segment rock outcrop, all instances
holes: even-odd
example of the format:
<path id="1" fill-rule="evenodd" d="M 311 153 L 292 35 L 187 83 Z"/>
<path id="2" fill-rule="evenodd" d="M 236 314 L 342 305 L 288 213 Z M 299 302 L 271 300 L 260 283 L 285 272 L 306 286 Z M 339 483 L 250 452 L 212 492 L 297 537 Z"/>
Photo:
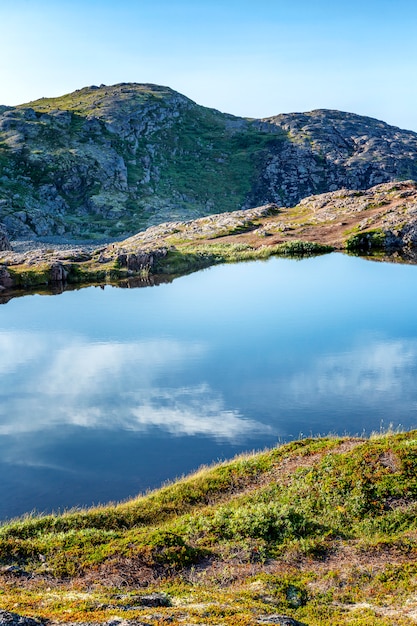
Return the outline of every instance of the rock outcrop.
<path id="1" fill-rule="evenodd" d="M 12 250 L 12 249 L 8 236 L 8 234 L 3 224 L 0 223 L 0 251 L 3 251 Z"/>
<path id="2" fill-rule="evenodd" d="M 43 99 L 16 107 L 0 107 L 0 217 L 12 239 L 42 237 L 123 237 L 163 222 L 191 220 L 202 216 L 274 203 L 284 207 L 292 206 L 308 195 L 340 189 L 365 189 L 377 184 L 404 179 L 417 179 L 417 134 L 394 127 L 373 119 L 352 114 L 326 110 L 282 115 L 262 120 L 243 119 L 200 106 L 169 88 L 146 84 L 120 84 L 113 86 L 88 87 L 59 98 Z"/>
<path id="3" fill-rule="evenodd" d="M 15 613 L 7 612 L 9 611 L 0 610 L 0 626 L 42 626 L 43 622 L 29 617 L 25 617 Z"/>
<path id="4" fill-rule="evenodd" d="M 291 617 L 285 615 L 275 614 L 267 615 L 257 620 L 257 624 L 265 624 L 281 626 L 307 626 L 307 625 Z"/>

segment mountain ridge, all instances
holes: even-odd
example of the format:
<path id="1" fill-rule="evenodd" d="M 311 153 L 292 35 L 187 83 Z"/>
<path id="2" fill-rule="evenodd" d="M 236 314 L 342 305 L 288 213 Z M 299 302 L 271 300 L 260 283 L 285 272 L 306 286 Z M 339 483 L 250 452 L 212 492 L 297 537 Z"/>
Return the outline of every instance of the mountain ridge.
<path id="1" fill-rule="evenodd" d="M 243 118 L 198 105 L 172 88 L 148 83 L 121 83 L 111 86 L 89 86 L 57 98 L 43 98 L 15 107 L 0 107 L 0 222 L 4 223 L 12 239 L 55 236 L 100 238 L 105 237 L 123 237 L 165 221 L 192 219 L 215 213 L 251 208 L 270 203 L 293 207 L 304 197 L 340 189 L 366 189 L 375 185 L 398 180 L 417 179 L 417 133 L 402 130 L 376 119 L 333 110 L 319 109 L 310 112 L 282 114 L 262 119 Z"/>

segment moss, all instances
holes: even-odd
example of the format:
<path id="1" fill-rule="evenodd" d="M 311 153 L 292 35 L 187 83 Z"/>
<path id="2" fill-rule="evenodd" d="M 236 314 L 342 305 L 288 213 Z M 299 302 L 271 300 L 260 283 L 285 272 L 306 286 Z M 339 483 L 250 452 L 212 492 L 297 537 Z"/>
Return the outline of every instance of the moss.
<path id="1" fill-rule="evenodd" d="M 25 209 L 30 215 L 33 205 L 42 206 L 37 189 L 44 184 L 52 184 L 68 206 L 63 210 L 67 232 L 85 231 L 87 213 L 90 233 L 119 236 L 133 233 L 149 224 L 150 215 L 156 211 L 158 221 L 166 221 L 177 216 L 184 218 L 239 209 L 247 201 L 270 151 L 279 152 L 289 138 L 276 126 L 265 132 L 253 122 L 236 118 L 186 101 L 173 104 L 172 97 L 177 94 L 169 89 L 143 85 L 119 86 L 114 87 L 86 88 L 58 98 L 42 99 L 17 108 L 34 108 L 38 119 L 26 121 L 31 130 L 30 141 L 16 158 L 18 162 L 13 167 L 13 179 L 19 173 L 26 179 L 22 184 L 29 201 L 16 202 L 16 209 Z M 124 199 L 120 203 L 121 215 L 108 215 L 105 208 L 91 209 L 91 198 L 102 191 L 103 184 L 108 188 L 108 162 L 122 157 L 126 166 L 128 186 L 122 193 Z M 144 132 L 136 133 L 135 139 L 110 131 L 111 125 L 118 126 L 122 112 L 134 127 L 142 123 L 137 113 L 142 108 L 153 122 Z M 64 131 L 53 115 L 46 121 L 41 118 L 43 113 L 51 113 L 58 110 L 69 112 Z M 8 197 L 24 192 L 11 188 Z M 93 126 L 87 121 L 92 117 L 96 118 Z M 8 155 L 6 163 L 15 159 Z"/>

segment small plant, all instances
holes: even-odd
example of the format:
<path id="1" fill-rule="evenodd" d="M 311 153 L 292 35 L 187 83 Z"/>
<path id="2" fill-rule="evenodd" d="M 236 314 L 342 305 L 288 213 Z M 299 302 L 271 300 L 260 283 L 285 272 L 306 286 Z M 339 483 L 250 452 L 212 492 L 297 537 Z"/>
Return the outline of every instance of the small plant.
<path id="1" fill-rule="evenodd" d="M 346 249 L 350 251 L 362 251 L 379 250 L 384 249 L 386 240 L 386 234 L 380 229 L 374 229 L 376 230 L 363 231 L 353 234 L 346 240 L 345 245 Z"/>
<path id="2" fill-rule="evenodd" d="M 203 557 L 204 553 L 201 549 L 194 548 L 187 544 L 183 538 L 177 534 L 172 532 L 157 530 L 151 534 L 145 542 L 145 549 L 150 548 L 151 561 L 161 564 L 177 568 L 183 568 L 191 565 Z"/>

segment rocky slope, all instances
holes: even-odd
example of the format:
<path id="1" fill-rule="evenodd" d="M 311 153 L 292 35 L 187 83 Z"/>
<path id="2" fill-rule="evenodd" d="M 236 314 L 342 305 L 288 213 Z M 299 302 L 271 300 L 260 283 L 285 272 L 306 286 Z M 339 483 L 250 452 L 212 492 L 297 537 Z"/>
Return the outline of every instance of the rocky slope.
<path id="1" fill-rule="evenodd" d="M 83 238 L 108 236 L 121 237 L 169 220 L 184 220 L 272 203 L 282 206 L 293 206 L 306 196 L 342 188 L 365 189 L 375 184 L 404 179 L 417 179 L 417 134 L 390 126 L 380 121 L 351 114 L 324 110 L 283 115 L 261 120 L 242 119 L 200 106 L 171 89 L 154 85 L 121 84 L 113 86 L 88 87 L 59 98 L 43 99 L 16 107 L 0 107 L 0 218 L 13 238 L 62 236 Z"/>

